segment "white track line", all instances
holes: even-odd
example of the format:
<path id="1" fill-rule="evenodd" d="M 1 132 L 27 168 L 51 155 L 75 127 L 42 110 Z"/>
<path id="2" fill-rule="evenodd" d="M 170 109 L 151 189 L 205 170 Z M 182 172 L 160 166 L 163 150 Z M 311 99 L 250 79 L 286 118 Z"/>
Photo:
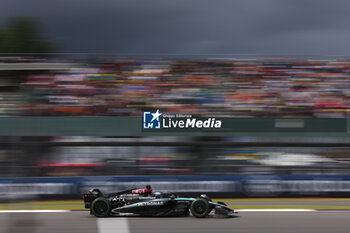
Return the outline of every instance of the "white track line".
<path id="1" fill-rule="evenodd" d="M 98 218 L 97 221 L 98 232 L 101 233 L 130 233 L 128 219 L 123 217 L 124 218 Z"/>
<path id="2" fill-rule="evenodd" d="M 318 210 L 312 209 L 235 209 L 235 211 L 240 212 L 313 212 Z"/>
<path id="3" fill-rule="evenodd" d="M 68 212 L 72 212 L 69 210 L 0 210 L 0 213 L 57 213 Z"/>

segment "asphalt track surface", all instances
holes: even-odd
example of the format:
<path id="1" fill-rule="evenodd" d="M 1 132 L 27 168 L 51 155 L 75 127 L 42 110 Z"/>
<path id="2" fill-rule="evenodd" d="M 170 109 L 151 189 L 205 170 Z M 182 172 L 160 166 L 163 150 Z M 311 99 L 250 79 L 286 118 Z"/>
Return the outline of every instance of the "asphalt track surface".
<path id="1" fill-rule="evenodd" d="M 192 217 L 177 217 L 173 218 L 167 217 L 156 218 L 146 217 L 120 217 L 98 218 L 89 215 L 88 211 L 72 211 L 74 212 L 51 213 L 0 213 L 0 232 L 8 233 L 20 233 L 24 232 L 29 233 L 78 233 L 82 232 L 87 233 L 173 233 L 185 232 L 212 233 L 220 232 L 265 233 L 293 233 L 297 232 L 320 233 L 350 233 L 350 211 L 323 211 L 301 212 L 243 212 L 236 215 L 236 217 L 224 218 L 219 218 L 212 216 L 203 219 L 199 219 Z"/>

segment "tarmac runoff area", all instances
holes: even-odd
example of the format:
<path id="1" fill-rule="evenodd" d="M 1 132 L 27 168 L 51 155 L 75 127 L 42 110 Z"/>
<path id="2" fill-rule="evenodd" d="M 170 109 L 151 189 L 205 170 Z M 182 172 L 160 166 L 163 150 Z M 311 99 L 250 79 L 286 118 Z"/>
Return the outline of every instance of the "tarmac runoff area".
<path id="1" fill-rule="evenodd" d="M 82 200 L 46 201 L 36 201 L 17 203 L 0 203 L 0 232 L 9 232 L 13 233 L 28 232 L 38 233 L 42 232 L 59 233 L 65 232 L 126 233 L 145 233 L 196 232 L 200 233 L 229 232 L 249 232 L 269 233 L 273 232 L 284 233 L 306 232 L 311 233 L 349 232 L 350 206 L 350 198 L 240 198 L 230 199 L 214 199 L 214 201 L 222 201 L 226 203 L 232 208 L 239 212 L 232 217 L 226 218 L 221 218 L 211 215 L 204 219 L 199 219 L 192 217 L 178 217 L 174 218 L 162 217 L 120 217 L 96 218 L 90 215 L 84 208 Z"/>
<path id="2" fill-rule="evenodd" d="M 349 233 L 349 227 L 350 211 L 303 211 L 299 209 L 299 212 L 284 210 L 273 210 L 278 212 L 263 211 L 259 210 L 263 212 L 242 212 L 231 217 L 225 218 L 216 217 L 212 215 L 203 219 L 199 219 L 192 217 L 142 217 L 119 217 L 99 218 L 89 215 L 88 211 L 55 210 L 48 212 L 45 210 L 30 210 L 19 212 L 0 212 L 0 220 L 1 232 L 21 233 L 23 232 L 48 233 L 77 232 L 92 233 L 169 233 L 188 232 L 201 233 L 232 232 L 253 233 L 257 232 L 262 233 L 273 233 L 271 232 L 286 233 L 304 232 L 313 233 L 328 233 L 332 232 L 343 233 Z"/>

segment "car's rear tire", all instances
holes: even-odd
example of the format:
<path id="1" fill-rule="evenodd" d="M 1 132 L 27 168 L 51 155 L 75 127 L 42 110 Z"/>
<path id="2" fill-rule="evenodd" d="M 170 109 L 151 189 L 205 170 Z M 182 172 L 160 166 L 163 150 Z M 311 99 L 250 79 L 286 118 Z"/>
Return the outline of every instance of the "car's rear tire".
<path id="1" fill-rule="evenodd" d="M 111 207 L 109 202 L 107 199 L 100 197 L 99 197 L 92 202 L 91 209 L 92 214 L 96 216 L 97 217 L 106 217 L 110 215 Z"/>
<path id="2" fill-rule="evenodd" d="M 198 218 L 203 218 L 207 216 L 210 212 L 212 210 L 207 200 L 201 198 L 199 199 L 195 199 L 197 200 L 193 201 L 190 207 L 190 208 L 192 215 Z"/>

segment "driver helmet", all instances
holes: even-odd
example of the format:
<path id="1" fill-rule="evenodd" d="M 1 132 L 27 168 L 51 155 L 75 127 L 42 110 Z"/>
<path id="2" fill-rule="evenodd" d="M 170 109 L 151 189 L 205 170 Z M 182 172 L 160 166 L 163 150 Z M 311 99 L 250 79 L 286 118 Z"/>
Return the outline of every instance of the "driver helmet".
<path id="1" fill-rule="evenodd" d="M 200 198 L 202 198 L 208 201 L 212 201 L 211 200 L 206 194 L 202 194 L 201 193 Z"/>

